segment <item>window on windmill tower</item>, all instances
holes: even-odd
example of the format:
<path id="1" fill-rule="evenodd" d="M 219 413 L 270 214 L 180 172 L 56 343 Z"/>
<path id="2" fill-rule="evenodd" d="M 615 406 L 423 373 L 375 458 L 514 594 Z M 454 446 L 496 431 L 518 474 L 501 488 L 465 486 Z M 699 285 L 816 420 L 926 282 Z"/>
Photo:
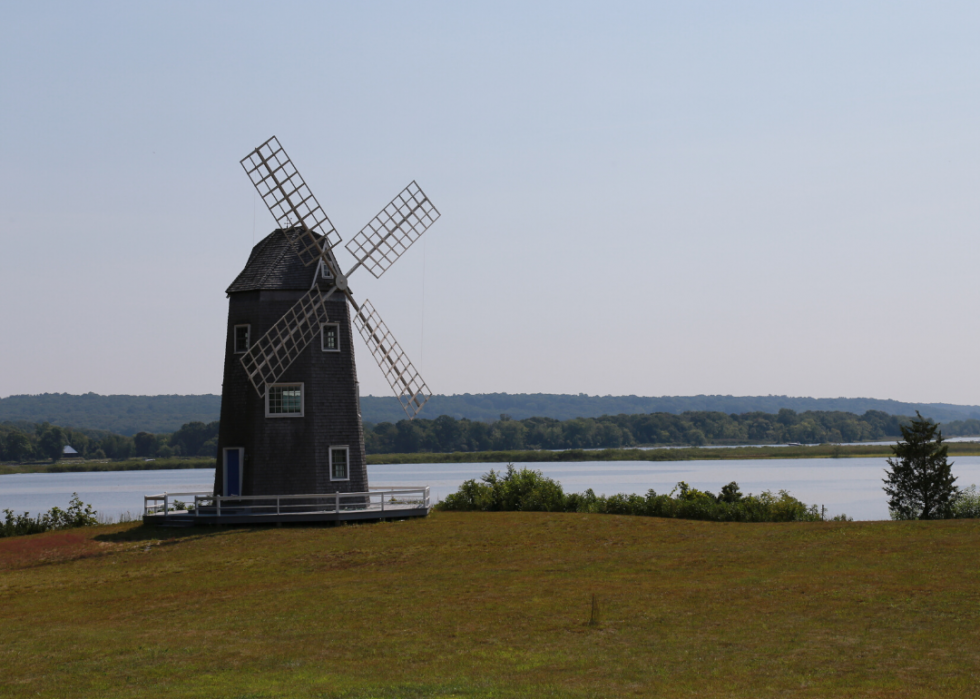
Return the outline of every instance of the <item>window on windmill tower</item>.
<path id="1" fill-rule="evenodd" d="M 304 413 L 303 388 L 303 383 L 295 383 L 291 384 L 276 384 L 268 386 L 266 394 L 266 417 L 303 417 Z"/>
<path id="2" fill-rule="evenodd" d="M 330 271 L 326 264 L 320 261 L 320 267 L 321 277 L 324 279 L 333 279 L 333 276 Z"/>
<path id="3" fill-rule="evenodd" d="M 329 451 L 331 480 L 349 480 L 348 457 L 349 449 L 345 446 L 341 447 L 330 447 Z"/>
<path id="4" fill-rule="evenodd" d="M 234 353 L 243 353 L 247 352 L 250 346 L 250 325 L 246 324 L 234 325 Z"/>
<path id="5" fill-rule="evenodd" d="M 333 323 L 331 324 L 325 324 L 321 326 L 321 343 L 322 351 L 327 352 L 340 352 L 339 341 L 339 324 Z"/>

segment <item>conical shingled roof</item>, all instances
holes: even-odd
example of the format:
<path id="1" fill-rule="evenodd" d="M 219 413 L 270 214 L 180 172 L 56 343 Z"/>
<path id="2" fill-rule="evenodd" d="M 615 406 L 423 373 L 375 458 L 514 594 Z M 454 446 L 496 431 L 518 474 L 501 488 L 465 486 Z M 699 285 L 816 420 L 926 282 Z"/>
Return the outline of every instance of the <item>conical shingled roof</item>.
<path id="1" fill-rule="evenodd" d="M 226 290 L 228 294 L 239 292 L 262 290 L 308 290 L 311 286 L 318 265 L 305 267 L 282 230 L 278 228 L 254 246 L 244 269 Z"/>

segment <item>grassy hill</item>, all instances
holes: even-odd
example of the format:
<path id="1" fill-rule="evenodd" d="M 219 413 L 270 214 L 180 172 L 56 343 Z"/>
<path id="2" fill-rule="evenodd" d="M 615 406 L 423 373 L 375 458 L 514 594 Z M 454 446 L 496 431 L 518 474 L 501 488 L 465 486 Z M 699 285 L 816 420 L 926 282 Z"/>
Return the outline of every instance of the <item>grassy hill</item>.
<path id="1" fill-rule="evenodd" d="M 957 405 L 941 403 L 914 403 L 868 398 L 820 398 L 781 396 L 729 396 L 715 395 L 650 397 L 636 396 L 601 396 L 554 394 L 495 394 L 433 395 L 419 417 L 434 418 L 442 414 L 474 420 L 496 420 L 504 413 L 517 420 L 533 417 L 547 417 L 560 420 L 608 415 L 663 412 L 677 414 L 689 411 L 711 411 L 740 414 L 752 412 L 778 413 L 783 407 L 797 411 L 842 411 L 860 415 L 869 410 L 877 410 L 893 415 L 914 415 L 917 409 L 925 416 L 941 422 L 974 418 L 980 419 L 980 406 Z M 364 396 L 360 399 L 364 421 L 376 423 L 383 421 L 396 422 L 406 416 L 394 397 Z"/>
<path id="2" fill-rule="evenodd" d="M 561 420 L 608 415 L 662 412 L 678 414 L 688 411 L 718 411 L 726 414 L 756 412 L 776 413 L 781 409 L 849 412 L 860 415 L 869 410 L 879 410 L 892 415 L 914 415 L 916 410 L 940 422 L 980 418 L 980 406 L 957 405 L 940 403 L 924 404 L 864 398 L 817 398 L 774 396 L 737 397 L 729 396 L 671 396 L 659 397 L 497 393 L 487 394 L 434 395 L 419 417 L 432 419 L 441 415 L 484 421 L 496 420 L 504 413 L 517 420 L 533 417 L 546 417 Z M 129 436 L 141 431 L 156 433 L 174 432 L 184 424 L 196 421 L 207 423 L 220 419 L 220 399 L 218 395 L 106 396 L 89 393 L 82 395 L 57 394 L 15 395 L 0 399 L 0 422 L 48 423 L 65 427 L 105 430 Z M 362 396 L 361 401 L 363 420 L 368 423 L 396 422 L 406 417 L 395 397 Z"/>
<path id="3" fill-rule="evenodd" d="M 165 433 L 175 432 L 185 423 L 196 421 L 208 423 L 219 419 L 221 397 L 216 395 L 164 395 L 160 396 L 102 395 L 90 393 L 82 395 L 59 394 L 15 395 L 0 399 L 0 422 L 40 423 L 47 422 L 54 425 L 84 429 L 106 430 L 121 435 L 132 436 L 138 432 Z"/>
<path id="4" fill-rule="evenodd" d="M 596 515 L 532 513 L 438 513 L 422 521 L 327 528 L 165 530 L 119 525 L 0 540 L 0 696 L 20 696 L 329 697 L 709 697 L 974 697 L 980 671 L 977 591 L 980 581 L 980 521 L 815 523 L 743 525 Z M 588 625 L 595 595 L 599 623 Z"/>

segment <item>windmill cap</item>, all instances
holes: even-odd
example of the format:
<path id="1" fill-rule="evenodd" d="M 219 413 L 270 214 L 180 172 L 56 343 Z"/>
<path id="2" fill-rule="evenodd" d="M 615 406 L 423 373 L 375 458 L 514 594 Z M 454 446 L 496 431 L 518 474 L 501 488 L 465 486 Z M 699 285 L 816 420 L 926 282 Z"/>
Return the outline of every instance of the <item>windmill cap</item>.
<path id="1" fill-rule="evenodd" d="M 282 229 L 276 229 L 253 247 L 245 267 L 227 289 L 226 294 L 260 290 L 309 290 L 317 271 L 317 265 L 304 266 Z"/>

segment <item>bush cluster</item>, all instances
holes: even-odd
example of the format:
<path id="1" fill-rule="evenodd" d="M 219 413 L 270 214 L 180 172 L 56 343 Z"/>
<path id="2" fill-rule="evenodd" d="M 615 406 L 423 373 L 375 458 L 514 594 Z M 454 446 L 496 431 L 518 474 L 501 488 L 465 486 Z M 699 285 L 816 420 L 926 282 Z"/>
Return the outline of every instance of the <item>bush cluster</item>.
<path id="1" fill-rule="evenodd" d="M 645 496 L 620 494 L 611 496 L 598 496 L 590 489 L 580 494 L 565 494 L 560 484 L 536 471 L 526 468 L 516 469 L 509 464 L 505 473 L 498 473 L 492 470 L 478 480 L 468 480 L 438 505 L 437 509 L 448 511 L 537 511 L 595 513 L 663 517 L 712 521 L 761 522 L 821 521 L 822 515 L 816 506 L 807 506 L 783 490 L 776 494 L 766 491 L 758 495 L 743 495 L 735 482 L 725 485 L 717 495 L 692 488 L 682 481 L 668 494 L 657 494 L 652 488 Z M 842 521 L 847 517 L 842 515 L 834 518 Z"/>
<path id="2" fill-rule="evenodd" d="M 975 484 L 967 488 L 959 490 L 953 501 L 952 508 L 952 517 L 960 519 L 980 519 L 980 494 Z"/>
<path id="3" fill-rule="evenodd" d="M 98 524 L 97 514 L 91 506 L 82 502 L 77 493 L 73 494 L 66 511 L 55 506 L 46 513 L 41 514 L 33 518 L 26 512 L 20 515 L 15 515 L 11 509 L 4 509 L 4 519 L 0 524 L 0 538 L 38 533 L 54 530 L 73 528 Z"/>

